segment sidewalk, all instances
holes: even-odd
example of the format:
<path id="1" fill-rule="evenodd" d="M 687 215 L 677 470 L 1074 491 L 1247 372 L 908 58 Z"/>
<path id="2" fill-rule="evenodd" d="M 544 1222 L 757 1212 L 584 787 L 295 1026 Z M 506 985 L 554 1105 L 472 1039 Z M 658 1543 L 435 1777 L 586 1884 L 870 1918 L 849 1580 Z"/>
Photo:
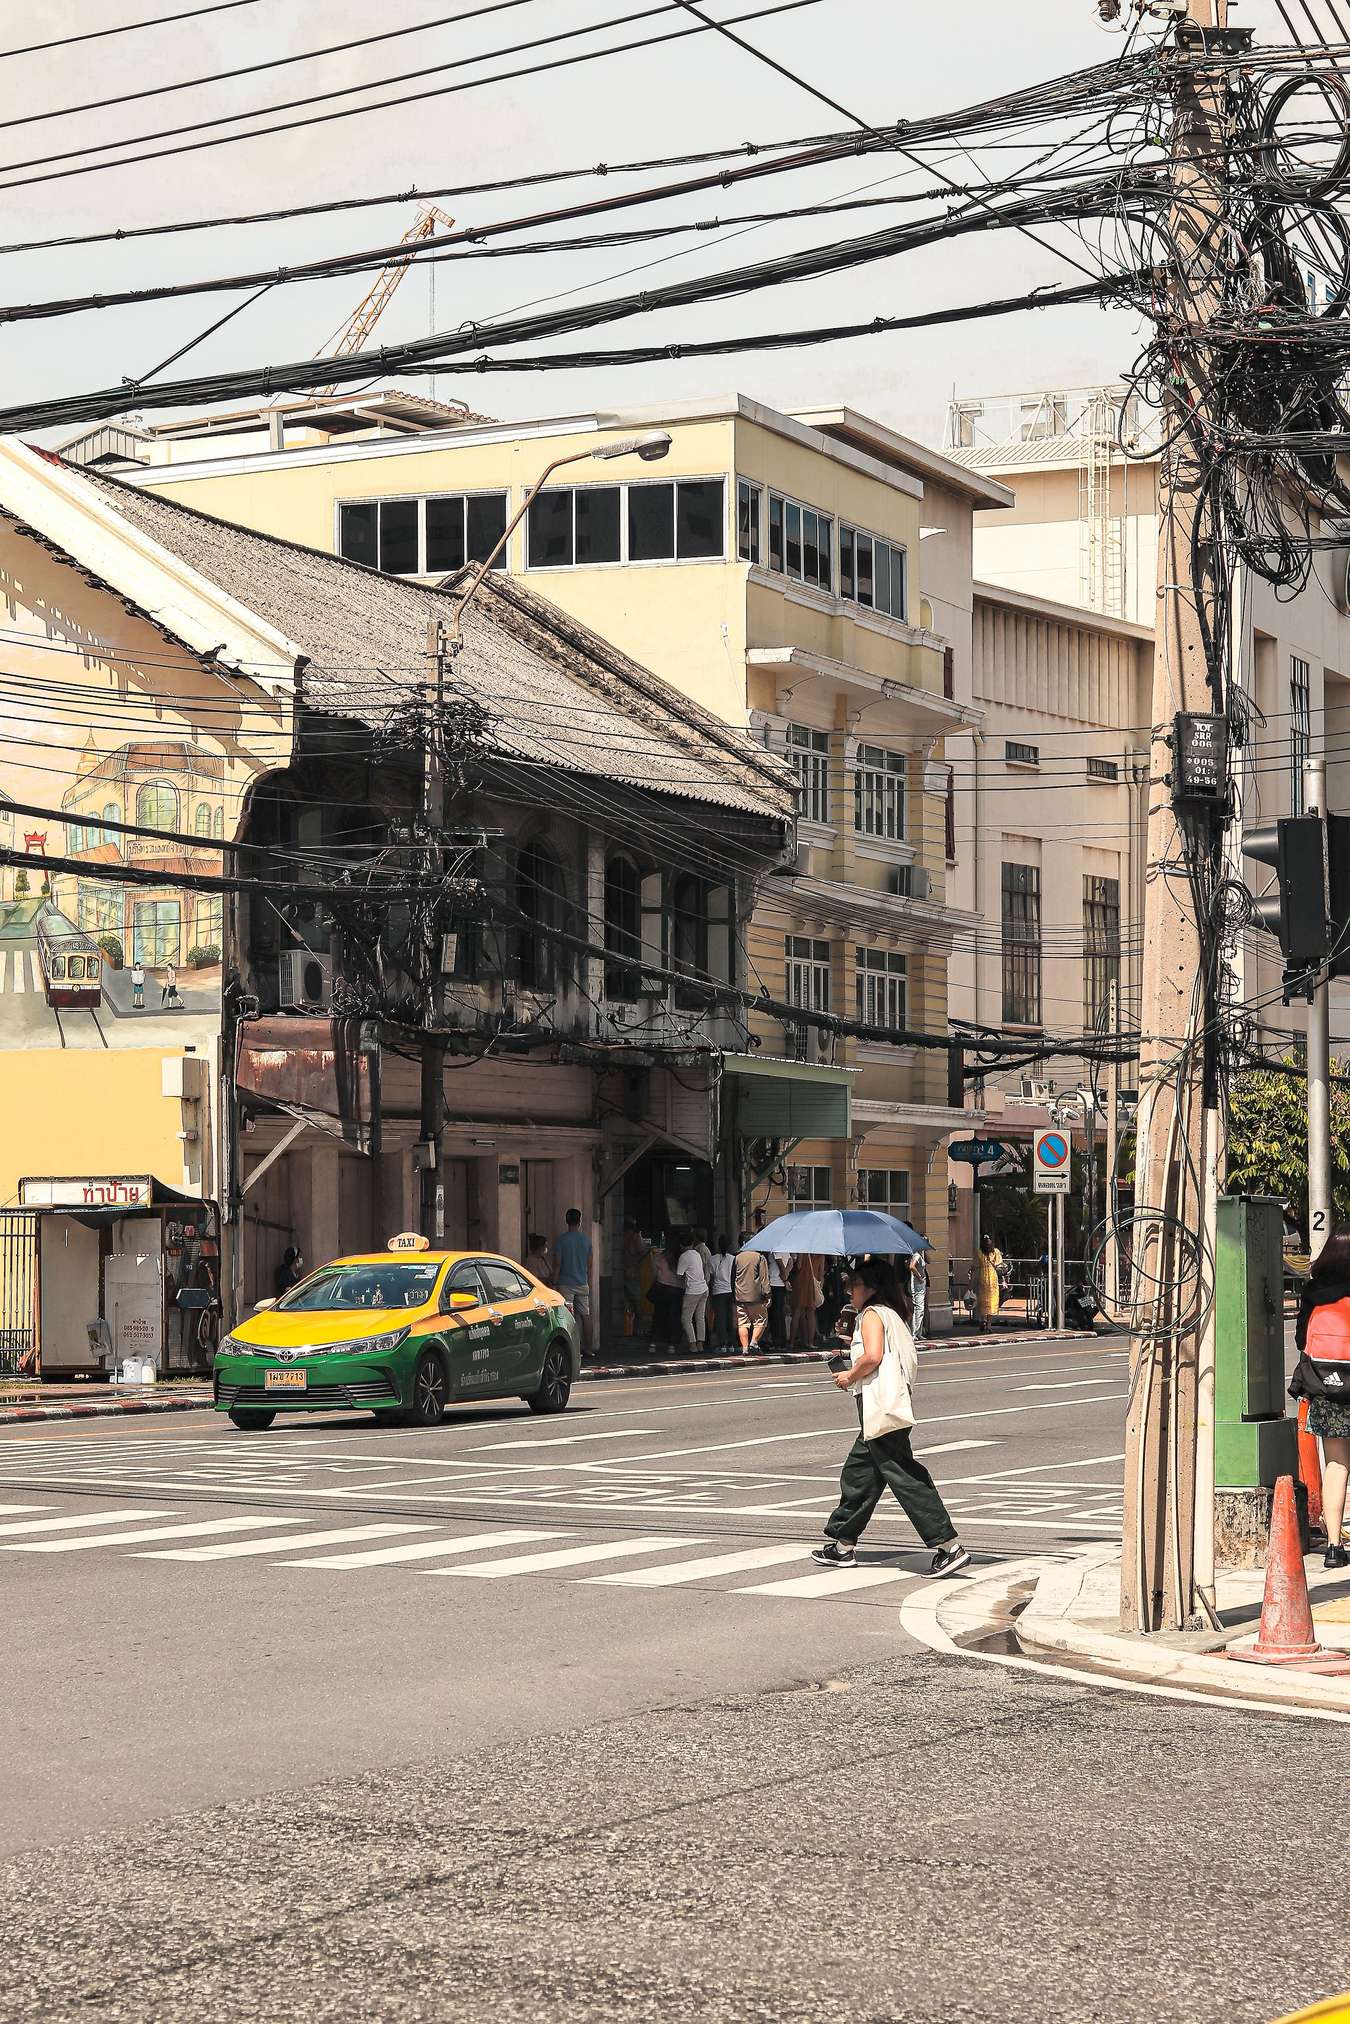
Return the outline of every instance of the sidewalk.
<path id="1" fill-rule="evenodd" d="M 1216 1597 L 1223 1628 L 1216 1632 L 1140 1634 L 1119 1629 L 1120 1548 L 1114 1546 L 1089 1548 L 1042 1574 L 1029 1601 L 1012 1620 L 1017 1644 L 1029 1657 L 1077 1660 L 1090 1672 L 1105 1671 L 1120 1679 L 1279 1708 L 1336 1711 L 1350 1719 L 1350 1671 L 1341 1676 L 1320 1675 L 1290 1667 L 1237 1664 L 1221 1655 L 1228 1649 L 1252 1644 L 1259 1620 L 1265 1579 L 1264 1569 L 1237 1569 L 1217 1576 Z M 1324 1570 L 1320 1550 L 1304 1560 L 1317 1638 L 1329 1651 L 1350 1656 L 1350 1574 Z"/>
<path id="2" fill-rule="evenodd" d="M 212 1396 L 209 1380 L 174 1378 L 154 1387 L 115 1386 L 105 1382 L 47 1382 L 0 1378 L 0 1426 L 17 1423 L 210 1409 Z M 690 1357 L 637 1341 L 622 1341 L 603 1351 L 602 1360 L 584 1362 L 580 1382 L 672 1377 L 791 1365 L 823 1366 L 824 1349 L 758 1352 L 752 1356 L 727 1353 Z M 952 1335 L 926 1341 L 921 1349 L 994 1349 L 1050 1341 L 1115 1341 L 1092 1333 L 1039 1331 L 988 1336 Z"/>

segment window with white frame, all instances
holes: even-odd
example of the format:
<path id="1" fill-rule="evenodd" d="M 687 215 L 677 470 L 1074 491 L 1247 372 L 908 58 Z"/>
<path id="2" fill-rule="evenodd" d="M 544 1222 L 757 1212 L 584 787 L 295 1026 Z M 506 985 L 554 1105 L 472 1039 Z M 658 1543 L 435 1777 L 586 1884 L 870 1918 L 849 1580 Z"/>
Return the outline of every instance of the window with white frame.
<path id="1" fill-rule="evenodd" d="M 855 952 L 855 986 L 856 1016 L 864 1023 L 898 1030 L 907 1026 L 907 959 L 903 953 L 859 946 Z"/>
<path id="2" fill-rule="evenodd" d="M 827 1209 L 832 1206 L 833 1179 L 832 1170 L 828 1165 L 789 1165 L 787 1169 L 787 1196 L 792 1209 L 801 1211 Z"/>
<path id="3" fill-rule="evenodd" d="M 565 568 L 652 561 L 719 559 L 725 555 L 724 479 L 717 478 L 549 488 L 532 498 L 527 516 L 527 566 L 531 569 Z"/>
<path id="4" fill-rule="evenodd" d="M 855 828 L 859 835 L 901 842 L 905 835 L 906 754 L 878 746 L 861 743 L 857 748 L 855 762 Z"/>
<path id="5" fill-rule="evenodd" d="M 787 755 L 796 775 L 799 794 L 798 812 L 802 820 L 823 824 L 830 822 L 830 735 L 828 731 L 790 724 L 787 733 Z"/>
<path id="6" fill-rule="evenodd" d="M 1083 874 L 1084 981 L 1084 1029 L 1091 1034 L 1104 1029 L 1111 984 L 1119 985 L 1121 945 L 1120 910 L 1120 882 L 1118 878 Z"/>
<path id="7" fill-rule="evenodd" d="M 908 617 L 907 554 L 904 548 L 848 524 L 840 523 L 839 587 L 841 596 L 901 621 Z"/>
<path id="8" fill-rule="evenodd" d="M 390 574 L 411 575 L 450 573 L 470 563 L 485 561 L 500 540 L 506 526 L 507 494 L 500 491 L 464 494 L 442 494 L 390 499 L 343 501 L 338 505 L 338 551 L 343 557 Z M 493 567 L 505 568 L 504 554 Z"/>
<path id="9" fill-rule="evenodd" d="M 762 551 L 761 544 L 762 486 L 738 478 L 737 487 L 738 554 L 740 560 L 755 565 L 760 564 Z"/>
<path id="10" fill-rule="evenodd" d="M 1297 656 L 1290 656 L 1290 729 L 1291 811 L 1296 817 L 1304 812 L 1304 775 L 1310 751 L 1310 667 L 1307 661 Z"/>
<path id="11" fill-rule="evenodd" d="M 792 1005 L 813 1011 L 828 1012 L 831 1008 L 831 982 L 832 944 L 827 940 L 790 934 L 785 939 L 786 973 L 786 996 Z"/>
<path id="12" fill-rule="evenodd" d="M 906 1170 L 871 1169 L 863 1168 L 858 1170 L 858 1198 L 860 1206 L 881 1210 L 905 1220 L 909 1219 L 910 1203 L 910 1173 Z"/>
<path id="13" fill-rule="evenodd" d="M 833 583 L 833 519 L 817 509 L 783 495 L 769 492 L 768 564 L 771 569 L 792 579 L 829 591 Z"/>

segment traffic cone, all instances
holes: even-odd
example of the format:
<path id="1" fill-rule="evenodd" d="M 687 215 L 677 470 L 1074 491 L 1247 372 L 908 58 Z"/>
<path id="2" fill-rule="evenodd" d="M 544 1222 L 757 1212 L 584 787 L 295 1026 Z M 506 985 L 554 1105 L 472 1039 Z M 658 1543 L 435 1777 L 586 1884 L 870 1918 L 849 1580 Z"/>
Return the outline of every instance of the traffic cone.
<path id="1" fill-rule="evenodd" d="M 1308 1430 L 1309 1401 L 1304 1398 L 1299 1400 L 1297 1417 L 1298 1435 L 1299 1475 L 1307 1493 L 1308 1518 L 1310 1529 L 1319 1532 L 1325 1532 L 1322 1499 L 1322 1478 L 1318 1438 Z"/>
<path id="2" fill-rule="evenodd" d="M 1317 1643 L 1302 1551 L 1293 1477 L 1288 1475 L 1278 1478 L 1274 1494 L 1263 1604 L 1257 1637 L 1253 1645 L 1225 1651 L 1226 1658 L 1252 1663 L 1287 1666 L 1318 1673 L 1350 1673 L 1350 1656 L 1331 1652 Z"/>

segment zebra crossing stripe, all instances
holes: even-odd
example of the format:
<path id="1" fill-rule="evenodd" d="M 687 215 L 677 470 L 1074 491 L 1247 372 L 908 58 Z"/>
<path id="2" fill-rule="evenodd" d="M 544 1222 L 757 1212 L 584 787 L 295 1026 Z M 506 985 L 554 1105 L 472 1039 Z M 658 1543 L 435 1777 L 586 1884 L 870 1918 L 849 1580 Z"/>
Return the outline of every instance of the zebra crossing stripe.
<path id="1" fill-rule="evenodd" d="M 25 952 L 21 949 L 14 952 L 14 971 L 13 990 L 17 993 L 23 994 L 26 989 L 23 958 Z"/>
<path id="2" fill-rule="evenodd" d="M 0 1544 L 0 1551 L 55 1554 L 83 1551 L 106 1546 L 124 1545 L 168 1538 L 200 1537 L 218 1533 L 282 1526 L 290 1522 L 286 1517 L 239 1517 L 181 1525 L 148 1527 L 121 1533 L 101 1533 L 75 1538 L 18 1541 Z"/>
<path id="3" fill-rule="evenodd" d="M 492 1548 L 497 1546 L 564 1537 L 565 1533 L 511 1529 L 456 1538 L 451 1537 L 349 1554 L 283 1562 L 286 1566 L 334 1570 L 352 1570 L 366 1567 L 406 1562 Z"/>
<path id="4" fill-rule="evenodd" d="M 863 1589 L 922 1578 L 915 1571 L 896 1567 L 863 1567 L 829 1570 L 798 1578 L 737 1588 L 733 1593 L 778 1596 L 800 1599 L 812 1599 L 834 1595 L 846 1595 Z"/>
<path id="5" fill-rule="evenodd" d="M 587 1579 L 596 1585 L 605 1584 L 643 1586 L 667 1586 L 809 1558 L 810 1548 L 801 1544 L 780 1545 L 712 1556 L 653 1568 L 627 1570 Z"/>
<path id="6" fill-rule="evenodd" d="M 29 1519 L 0 1525 L 0 1536 L 21 1535 L 29 1533 L 83 1528 L 94 1522 L 120 1524 L 140 1520 L 171 1518 L 181 1515 L 171 1511 L 152 1509 L 114 1509 L 53 1518 Z"/>
<path id="7" fill-rule="evenodd" d="M 238 1541 L 134 1556 L 158 1559 L 197 1562 L 220 1560 L 374 1538 L 414 1532 L 424 1532 L 433 1528 L 423 1525 L 381 1523 L 352 1528 L 306 1533 L 296 1533 L 280 1539 Z"/>
<path id="8" fill-rule="evenodd" d="M 29 957 L 32 979 L 32 987 L 35 992 L 42 993 L 43 985 L 36 951 L 29 951 Z M 19 963 L 21 968 L 21 960 L 22 952 L 19 952 Z"/>
<path id="9" fill-rule="evenodd" d="M 703 1544 L 700 1540 L 655 1536 L 631 1540 L 590 1545 L 537 1554 L 515 1556 L 474 1565 L 431 1570 L 439 1575 L 463 1578 L 497 1579 L 517 1575 L 547 1572 L 569 1566 L 591 1563 L 606 1559 Z"/>

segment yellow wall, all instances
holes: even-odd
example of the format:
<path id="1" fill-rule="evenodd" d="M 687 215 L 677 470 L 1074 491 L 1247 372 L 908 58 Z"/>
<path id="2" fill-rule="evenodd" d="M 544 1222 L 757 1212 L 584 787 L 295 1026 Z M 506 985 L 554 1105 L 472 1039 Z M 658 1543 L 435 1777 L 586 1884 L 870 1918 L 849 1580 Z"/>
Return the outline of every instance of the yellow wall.
<path id="1" fill-rule="evenodd" d="M 163 1054 L 158 1050 L 79 1051 L 52 1049 L 0 1052 L 0 1203 L 14 1205 L 20 1179 L 24 1176 L 153 1174 L 171 1186 L 181 1186 L 182 1148 L 176 1135 L 182 1125 L 182 1105 L 161 1094 Z"/>

